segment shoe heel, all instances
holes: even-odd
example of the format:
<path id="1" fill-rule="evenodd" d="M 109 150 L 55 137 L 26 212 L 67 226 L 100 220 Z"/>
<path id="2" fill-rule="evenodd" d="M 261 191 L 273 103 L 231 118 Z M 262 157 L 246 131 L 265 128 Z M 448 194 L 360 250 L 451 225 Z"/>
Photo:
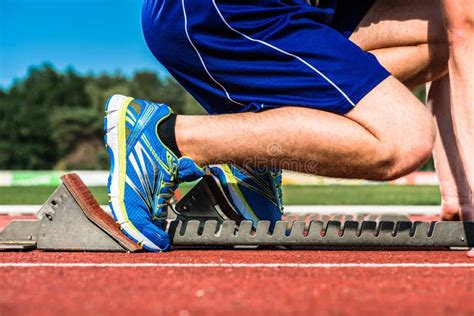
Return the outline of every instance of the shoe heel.
<path id="1" fill-rule="evenodd" d="M 119 138 L 118 134 L 119 114 L 121 108 L 125 103 L 128 97 L 121 95 L 114 95 L 109 98 L 105 108 L 106 114 L 104 120 L 104 128 L 105 134 L 104 139 L 110 162 L 110 170 L 107 189 L 110 199 L 109 205 L 111 209 L 114 218 L 117 220 L 116 212 L 119 206 L 117 198 L 118 198 L 119 186 L 119 168 L 117 159 L 119 154 Z"/>

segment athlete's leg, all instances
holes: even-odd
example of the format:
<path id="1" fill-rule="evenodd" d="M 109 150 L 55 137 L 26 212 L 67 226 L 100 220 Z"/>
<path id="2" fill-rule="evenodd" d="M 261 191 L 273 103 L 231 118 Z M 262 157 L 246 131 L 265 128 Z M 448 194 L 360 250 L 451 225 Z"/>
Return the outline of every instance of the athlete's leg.
<path id="1" fill-rule="evenodd" d="M 389 77 L 363 98 L 356 107 L 345 116 L 338 115 L 315 109 L 288 107 L 257 113 L 248 113 L 211 116 L 178 116 L 176 131 L 177 142 L 181 152 L 201 164 L 220 162 L 231 162 L 239 164 L 249 162 L 249 157 L 254 157 L 257 162 L 282 166 L 298 171 L 333 177 L 384 180 L 393 179 L 415 170 L 429 157 L 434 139 L 434 131 L 430 114 L 408 89 L 393 77 Z"/>
<path id="2" fill-rule="evenodd" d="M 402 83 L 389 75 L 375 59 L 328 26 L 320 22 L 325 20 L 325 11 L 291 2 L 247 0 L 242 2 L 222 0 L 214 1 L 151 2 L 145 7 L 144 32 L 152 52 L 189 91 L 211 112 L 218 113 L 261 111 L 261 113 L 244 113 L 213 116 L 177 117 L 177 142 L 183 154 L 190 156 L 202 164 L 227 161 L 238 163 L 247 162 L 249 157 L 264 158 L 269 164 L 274 160 L 277 166 L 324 175 L 349 178 L 392 179 L 415 169 L 429 156 L 434 138 L 432 116 Z M 288 16 L 282 24 L 282 13 Z M 278 150 L 270 150 L 273 143 Z M 303 40 L 314 36 L 314 41 Z"/>
<path id="3" fill-rule="evenodd" d="M 398 78 L 410 86 L 432 80 L 436 81 L 431 85 L 428 101 L 436 119 L 438 134 L 434 152 L 436 168 L 440 181 L 443 204 L 441 215 L 443 219 L 471 218 L 473 214 L 473 205 L 465 170 L 460 157 L 456 140 L 451 112 L 449 79 L 434 80 L 447 71 L 447 62 L 449 55 L 446 32 L 444 27 L 440 0 L 416 1 L 394 0 L 392 1 L 378 1 L 365 17 L 351 38 L 355 42 L 374 54 L 380 62 Z"/>
<path id="4" fill-rule="evenodd" d="M 435 144 L 434 151 L 434 156 L 435 164 L 440 184 L 442 199 L 442 205 L 441 218 L 445 220 L 461 219 L 468 220 L 473 212 L 473 206 L 470 197 L 470 191 L 465 171 L 460 156 L 454 130 L 454 123 L 451 111 L 451 101 L 449 77 L 447 76 L 429 85 L 428 104 L 434 115 L 438 133 Z"/>
<path id="5" fill-rule="evenodd" d="M 449 68 L 451 86 L 452 104 L 452 113 L 455 124 L 454 127 L 461 159 L 467 178 L 470 189 L 470 195 L 471 205 L 474 204 L 472 191 L 474 187 L 474 75 L 474 2 L 471 0 L 459 0 L 455 1 L 443 0 L 443 7 L 448 34 L 450 51 Z M 474 211 L 468 214 L 464 213 L 466 217 L 474 218 Z"/>
<path id="6" fill-rule="evenodd" d="M 386 68 L 398 79 L 411 87 L 440 78 L 447 73 L 448 47 L 440 6 L 440 0 L 422 0 L 418 1 L 406 0 L 378 0 L 365 16 L 355 31 L 351 35 L 350 40 L 366 51 L 373 53 L 381 63 Z"/>

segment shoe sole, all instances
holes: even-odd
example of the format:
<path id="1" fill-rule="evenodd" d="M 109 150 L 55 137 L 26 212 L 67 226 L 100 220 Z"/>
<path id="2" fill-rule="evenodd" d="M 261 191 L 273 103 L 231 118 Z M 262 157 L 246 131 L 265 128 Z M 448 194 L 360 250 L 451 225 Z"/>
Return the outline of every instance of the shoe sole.
<path id="1" fill-rule="evenodd" d="M 109 205 L 113 215 L 121 230 L 131 239 L 139 245 L 150 251 L 162 251 L 155 245 L 134 226 L 128 217 L 124 202 L 124 198 L 126 175 L 126 154 L 125 131 L 125 116 L 128 105 L 133 99 L 122 95 L 114 95 L 108 101 L 106 107 L 106 116 L 104 121 L 105 141 L 110 160 L 110 174 L 108 182 L 108 192 L 110 199 Z"/>

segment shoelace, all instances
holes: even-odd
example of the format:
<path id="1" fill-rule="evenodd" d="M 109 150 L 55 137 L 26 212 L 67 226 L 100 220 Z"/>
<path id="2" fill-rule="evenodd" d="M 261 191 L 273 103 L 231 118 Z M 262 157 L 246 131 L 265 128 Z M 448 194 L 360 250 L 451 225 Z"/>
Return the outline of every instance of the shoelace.
<path id="1" fill-rule="evenodd" d="M 278 171 L 271 171 L 270 174 L 274 180 L 275 186 L 275 190 L 276 190 L 279 203 L 280 209 L 282 212 L 284 210 L 283 201 L 282 196 L 283 198 L 282 189 L 282 171 L 280 170 L 276 170 Z"/>
<path id="2" fill-rule="evenodd" d="M 306 0 L 307 3 L 314 6 L 318 6 L 319 4 L 319 0 Z"/>
<path id="3" fill-rule="evenodd" d="M 163 203 L 157 205 L 158 208 L 163 208 L 171 205 L 171 199 L 173 198 L 176 185 L 177 184 L 173 183 L 164 181 L 162 183 L 163 185 L 162 190 L 164 190 L 164 192 L 160 192 L 157 197 L 163 200 Z"/>
<path id="4" fill-rule="evenodd" d="M 164 202 L 157 204 L 155 209 L 153 213 L 153 220 L 162 220 L 167 218 L 168 212 L 168 207 L 172 207 L 171 201 L 175 194 L 175 190 L 177 189 L 177 184 L 175 180 L 175 173 L 173 170 L 173 175 L 171 176 L 170 181 L 161 181 L 161 188 L 156 198 Z M 161 212 L 159 216 L 155 213 L 161 209 Z"/>

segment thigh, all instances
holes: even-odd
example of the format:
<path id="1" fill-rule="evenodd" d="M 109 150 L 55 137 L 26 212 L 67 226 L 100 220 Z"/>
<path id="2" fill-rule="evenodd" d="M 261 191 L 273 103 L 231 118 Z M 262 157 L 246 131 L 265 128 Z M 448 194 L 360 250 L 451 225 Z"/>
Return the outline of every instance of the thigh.
<path id="1" fill-rule="evenodd" d="M 377 0 L 375 3 L 364 17 L 350 37 L 350 40 L 366 51 L 374 50 L 393 47 L 414 46 L 432 43 L 446 43 L 446 34 L 443 22 L 440 0 Z"/>
<path id="2" fill-rule="evenodd" d="M 418 128 L 422 131 L 427 129 L 423 124 L 426 120 L 432 123 L 431 115 L 422 102 L 417 99 L 410 90 L 395 78 L 391 76 L 385 80 L 376 87 L 362 99 L 356 108 L 345 115 L 363 126 L 375 136 L 380 139 L 384 137 L 389 137 L 400 138 L 401 141 L 415 136 L 408 132 L 414 128 Z"/>

